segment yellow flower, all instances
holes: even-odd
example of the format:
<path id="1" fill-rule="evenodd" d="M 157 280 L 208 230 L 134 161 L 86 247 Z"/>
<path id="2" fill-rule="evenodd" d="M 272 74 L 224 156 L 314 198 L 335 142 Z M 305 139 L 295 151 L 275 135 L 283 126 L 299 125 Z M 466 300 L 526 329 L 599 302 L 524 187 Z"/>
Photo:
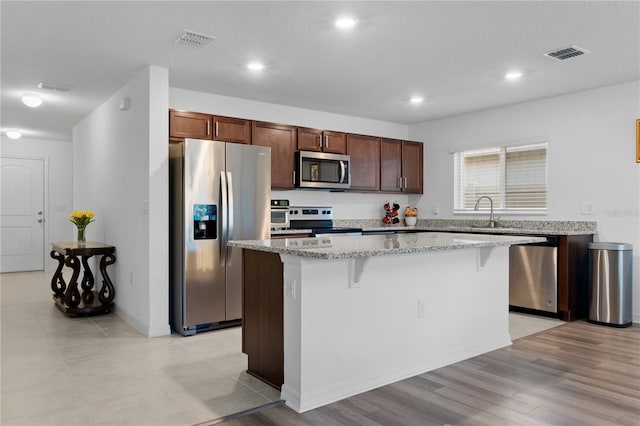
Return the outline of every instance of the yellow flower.
<path id="1" fill-rule="evenodd" d="M 79 228 L 84 228 L 90 223 L 94 221 L 95 213 L 89 210 L 74 210 L 69 217 L 70 221 L 75 224 Z"/>

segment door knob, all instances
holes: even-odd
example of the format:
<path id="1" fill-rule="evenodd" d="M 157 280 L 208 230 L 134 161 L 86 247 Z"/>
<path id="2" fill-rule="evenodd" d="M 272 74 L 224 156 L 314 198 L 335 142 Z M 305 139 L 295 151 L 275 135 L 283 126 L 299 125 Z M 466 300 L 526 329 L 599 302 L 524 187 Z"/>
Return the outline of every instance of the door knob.
<path id="1" fill-rule="evenodd" d="M 38 219 L 38 223 L 41 223 L 45 220 L 42 219 Z"/>
<path id="2" fill-rule="evenodd" d="M 36 214 L 41 215 L 44 213 L 41 211 L 40 211 Z"/>

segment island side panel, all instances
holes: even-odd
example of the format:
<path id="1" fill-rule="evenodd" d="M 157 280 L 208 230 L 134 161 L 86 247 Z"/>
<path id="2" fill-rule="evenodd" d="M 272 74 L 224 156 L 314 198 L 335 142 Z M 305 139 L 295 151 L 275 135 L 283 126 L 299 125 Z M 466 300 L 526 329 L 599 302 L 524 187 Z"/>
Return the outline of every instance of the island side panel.
<path id="1" fill-rule="evenodd" d="M 285 324 L 285 378 L 281 396 L 293 410 L 302 412 L 409 377 L 466 359 L 511 344 L 508 327 L 508 246 L 391 256 L 370 257 L 365 260 L 343 259 L 325 260 L 283 255 L 285 284 L 284 318 Z"/>
<path id="2" fill-rule="evenodd" d="M 248 373 L 257 377 L 279 390 L 283 384 L 284 372 L 283 313 L 283 267 L 279 254 L 243 249 L 243 308 L 242 341 L 243 352 L 248 355 Z"/>

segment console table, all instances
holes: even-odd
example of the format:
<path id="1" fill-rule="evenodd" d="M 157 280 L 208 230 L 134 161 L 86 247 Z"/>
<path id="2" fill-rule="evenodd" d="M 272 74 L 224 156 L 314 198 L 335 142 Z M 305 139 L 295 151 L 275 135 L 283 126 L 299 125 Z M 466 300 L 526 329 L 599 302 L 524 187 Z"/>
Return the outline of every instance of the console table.
<path id="1" fill-rule="evenodd" d="M 87 242 L 81 245 L 76 242 L 57 242 L 52 244 L 51 257 L 59 262 L 58 266 L 51 281 L 51 286 L 53 293 L 53 299 L 60 310 L 70 317 L 85 314 L 101 314 L 111 312 L 115 295 L 115 288 L 105 268 L 116 261 L 114 246 L 93 242 Z M 94 290 L 94 277 L 87 261 L 94 255 L 101 256 L 99 267 L 103 280 L 99 291 Z M 73 270 L 68 286 L 63 277 L 62 271 L 65 265 Z M 78 278 L 80 274 L 80 262 L 83 267 L 83 276 L 80 285 L 82 293 L 78 290 Z"/>

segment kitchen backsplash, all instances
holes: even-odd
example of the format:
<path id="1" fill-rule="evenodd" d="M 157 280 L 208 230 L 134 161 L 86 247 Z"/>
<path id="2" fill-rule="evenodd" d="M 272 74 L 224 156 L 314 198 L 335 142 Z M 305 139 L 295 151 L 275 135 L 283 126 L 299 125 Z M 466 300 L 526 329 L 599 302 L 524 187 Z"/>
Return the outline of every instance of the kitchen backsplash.
<path id="1" fill-rule="evenodd" d="M 404 206 L 410 204 L 409 199 L 414 199 L 420 196 L 412 196 L 401 194 L 371 194 L 348 192 L 336 192 L 312 190 L 294 190 L 290 191 L 272 191 L 271 196 L 272 199 L 285 199 L 289 200 L 291 205 L 316 206 L 329 206 L 333 207 L 334 219 L 381 219 L 384 215 L 384 207 L 385 202 L 396 202 L 404 208 Z"/>

